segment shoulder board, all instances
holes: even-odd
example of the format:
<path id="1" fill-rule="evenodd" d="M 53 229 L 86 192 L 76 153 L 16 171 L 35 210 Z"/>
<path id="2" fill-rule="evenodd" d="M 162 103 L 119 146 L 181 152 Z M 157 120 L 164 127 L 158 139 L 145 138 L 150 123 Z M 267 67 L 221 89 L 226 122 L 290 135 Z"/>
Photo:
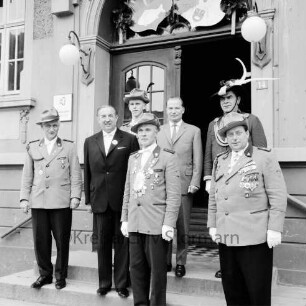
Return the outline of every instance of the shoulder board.
<path id="1" fill-rule="evenodd" d="M 28 144 L 36 142 L 40 140 L 41 139 L 39 139 L 30 141 L 29 142 Z"/>
<path id="2" fill-rule="evenodd" d="M 62 140 L 64 141 L 74 143 L 74 141 L 65 139 Z"/>
<path id="3" fill-rule="evenodd" d="M 262 150 L 267 152 L 271 152 L 271 149 L 270 148 L 262 147 L 258 147 L 259 150 Z"/>
<path id="4" fill-rule="evenodd" d="M 165 148 L 162 150 L 170 153 L 173 154 L 175 153 L 175 151 Z"/>
<path id="5" fill-rule="evenodd" d="M 217 154 L 216 158 L 217 158 L 225 154 L 229 153 L 229 151 L 227 150 L 222 152 L 218 154 Z"/>
<path id="6" fill-rule="evenodd" d="M 217 117 L 212 121 L 217 122 L 218 122 L 221 117 Z"/>
<path id="7" fill-rule="evenodd" d="M 137 151 L 130 153 L 130 157 L 131 156 L 135 154 L 139 152 Z"/>
<path id="8" fill-rule="evenodd" d="M 130 122 L 125 122 L 127 123 L 123 123 L 122 126 L 129 126 Z"/>

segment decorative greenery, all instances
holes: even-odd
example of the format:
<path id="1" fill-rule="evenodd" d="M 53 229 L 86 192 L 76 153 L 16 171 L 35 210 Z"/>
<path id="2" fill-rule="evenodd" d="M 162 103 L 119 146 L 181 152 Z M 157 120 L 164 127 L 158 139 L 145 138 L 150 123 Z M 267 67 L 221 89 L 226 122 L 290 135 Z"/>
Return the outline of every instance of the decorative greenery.
<path id="1" fill-rule="evenodd" d="M 236 11 L 237 18 L 240 18 L 246 16 L 247 12 L 249 9 L 249 1 L 247 0 L 222 0 L 220 4 L 220 7 L 222 11 L 226 14 L 228 19 L 230 19 L 232 14 L 235 9 Z"/>
<path id="2" fill-rule="evenodd" d="M 130 4 L 130 2 L 131 1 L 127 0 L 121 4 L 120 8 L 117 9 L 112 11 L 113 15 L 113 21 L 115 24 L 117 30 L 120 29 L 123 31 L 126 31 L 128 27 L 132 26 L 134 23 L 133 19 L 132 21 L 133 12 L 133 8 Z"/>

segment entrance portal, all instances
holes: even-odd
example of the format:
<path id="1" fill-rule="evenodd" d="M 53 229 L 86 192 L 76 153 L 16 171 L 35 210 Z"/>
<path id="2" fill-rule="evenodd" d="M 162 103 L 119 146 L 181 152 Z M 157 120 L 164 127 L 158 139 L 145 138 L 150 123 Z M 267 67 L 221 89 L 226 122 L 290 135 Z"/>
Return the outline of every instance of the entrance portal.
<path id="1" fill-rule="evenodd" d="M 250 71 L 250 43 L 246 42 L 243 38 L 235 36 L 226 39 L 210 41 L 203 43 L 182 46 L 181 86 L 181 96 L 184 102 L 186 110 L 185 109 L 184 120 L 188 123 L 198 126 L 201 130 L 202 134 L 203 150 L 205 154 L 206 135 L 209 123 L 216 117 L 223 115 L 219 103 L 210 101 L 210 96 L 219 90 L 219 84 L 221 80 L 235 79 L 240 78 L 243 72 L 241 64 L 234 58 L 240 58 L 244 63 L 248 71 Z M 193 207 L 207 208 L 208 200 L 208 195 L 205 190 L 205 183 L 202 182 L 201 190 L 195 195 Z M 246 84 L 245 87 L 248 94 L 243 104 L 239 105 L 242 112 L 251 112 L 251 103 L 250 84 Z"/>

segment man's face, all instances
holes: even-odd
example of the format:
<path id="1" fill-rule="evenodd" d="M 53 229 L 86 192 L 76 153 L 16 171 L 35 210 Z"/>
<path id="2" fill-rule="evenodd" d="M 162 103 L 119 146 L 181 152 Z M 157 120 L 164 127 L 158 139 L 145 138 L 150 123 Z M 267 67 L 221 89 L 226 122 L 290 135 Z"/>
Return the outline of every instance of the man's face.
<path id="1" fill-rule="evenodd" d="M 116 127 L 118 117 L 115 112 L 115 110 L 111 107 L 107 107 L 105 108 L 101 108 L 98 113 L 98 122 L 100 126 L 103 131 L 109 133 L 113 131 Z"/>
<path id="2" fill-rule="evenodd" d="M 225 114 L 229 113 L 233 111 L 235 112 L 238 110 L 238 106 L 241 98 L 236 96 L 233 91 L 228 91 L 226 94 L 220 97 L 220 105 L 224 114 Z"/>
<path id="3" fill-rule="evenodd" d="M 137 136 L 139 144 L 141 148 L 145 148 L 151 145 L 155 142 L 156 142 L 156 138 L 157 136 L 158 130 L 156 126 L 151 124 L 144 124 L 139 127 L 137 131 Z"/>
<path id="4" fill-rule="evenodd" d="M 176 99 L 170 99 L 167 103 L 167 109 L 166 107 L 168 118 L 171 122 L 178 122 L 181 120 L 185 110 L 180 100 Z"/>
<path id="5" fill-rule="evenodd" d="M 46 138 L 51 141 L 52 140 L 57 136 L 59 129 L 60 123 L 57 119 L 56 121 L 54 121 L 43 123 L 42 122 L 41 127 L 44 133 L 45 137 Z"/>
<path id="6" fill-rule="evenodd" d="M 130 100 L 129 103 L 129 110 L 131 111 L 132 117 L 132 118 L 136 118 L 140 117 L 143 113 L 146 107 L 146 104 L 141 100 Z"/>
<path id="7" fill-rule="evenodd" d="M 231 149 L 236 152 L 244 149 L 247 145 L 249 137 L 249 131 L 245 131 L 244 127 L 242 126 L 237 126 L 227 131 L 226 136 L 227 141 Z"/>

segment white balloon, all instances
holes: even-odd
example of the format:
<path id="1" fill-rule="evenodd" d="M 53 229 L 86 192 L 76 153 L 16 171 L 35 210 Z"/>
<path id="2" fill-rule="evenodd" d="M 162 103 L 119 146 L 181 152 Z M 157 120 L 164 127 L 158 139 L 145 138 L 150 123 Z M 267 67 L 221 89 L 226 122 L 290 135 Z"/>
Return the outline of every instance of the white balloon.
<path id="1" fill-rule="evenodd" d="M 244 39 L 250 42 L 257 42 L 259 41 L 265 36 L 267 28 L 265 21 L 260 17 L 258 16 L 251 16 L 246 19 L 243 23 L 241 27 L 241 33 Z"/>
<path id="2" fill-rule="evenodd" d="M 61 60 L 63 64 L 71 66 L 72 65 L 76 64 L 79 60 L 80 56 L 78 48 L 74 45 L 70 44 L 66 44 L 60 49 L 59 54 L 60 60 Z"/>

